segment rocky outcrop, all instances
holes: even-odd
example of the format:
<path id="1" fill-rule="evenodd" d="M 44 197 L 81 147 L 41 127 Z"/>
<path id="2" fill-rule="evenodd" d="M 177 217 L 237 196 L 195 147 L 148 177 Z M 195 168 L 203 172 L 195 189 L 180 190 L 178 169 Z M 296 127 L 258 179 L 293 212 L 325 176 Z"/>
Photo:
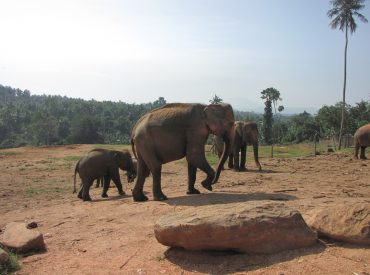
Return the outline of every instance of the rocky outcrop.
<path id="1" fill-rule="evenodd" d="M 327 207 L 324 209 L 314 210 L 310 213 L 310 217 L 307 218 L 307 222 L 311 228 L 317 231 L 319 235 L 325 236 L 334 239 L 350 243 L 365 245 L 370 245 L 370 203 L 347 203 L 343 204 L 337 204 Z"/>
<path id="2" fill-rule="evenodd" d="M 34 229 L 31 230 L 27 228 L 25 223 L 13 222 L 7 225 L 3 234 L 1 242 L 7 248 L 11 249 L 17 253 L 25 253 L 31 251 L 45 250 L 45 245 L 44 241 L 43 236 L 40 232 Z"/>
<path id="3" fill-rule="evenodd" d="M 155 236 L 159 242 L 167 246 L 176 247 L 180 247 L 191 250 L 231 250 L 248 253 L 272 253 L 284 250 L 305 247 L 312 245 L 316 242 L 316 233 L 311 230 L 306 224 L 299 212 L 295 211 L 280 203 L 262 202 L 250 202 L 246 203 L 239 203 L 205 206 L 188 209 L 184 211 L 162 216 L 156 223 L 154 228 Z"/>

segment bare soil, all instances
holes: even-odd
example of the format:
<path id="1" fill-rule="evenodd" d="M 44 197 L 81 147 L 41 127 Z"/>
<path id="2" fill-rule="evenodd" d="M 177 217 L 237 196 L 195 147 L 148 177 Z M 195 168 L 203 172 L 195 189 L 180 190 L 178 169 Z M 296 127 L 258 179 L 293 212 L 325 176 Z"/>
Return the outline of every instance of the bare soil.
<path id="1" fill-rule="evenodd" d="M 115 186 L 108 191 L 109 198 L 104 199 L 100 197 L 101 189 L 91 188 L 92 202 L 83 202 L 72 193 L 74 165 L 79 157 L 94 147 L 90 145 L 69 146 L 0 150 L 0 229 L 12 221 L 36 222 L 45 239 L 47 251 L 26 256 L 19 258 L 23 268 L 16 274 L 282 274 L 370 274 L 370 248 L 347 244 L 328 239 L 320 239 L 317 244 L 309 248 L 287 251 L 270 255 L 250 255 L 227 252 L 193 252 L 165 247 L 156 241 L 153 231 L 153 225 L 160 215 L 193 207 L 195 212 L 198 206 L 260 200 L 278 200 L 301 212 L 303 217 L 307 217 L 312 209 L 325 207 L 346 202 L 370 202 L 370 161 L 354 160 L 352 155 L 338 153 L 313 157 L 307 157 L 284 159 L 261 158 L 262 172 L 258 172 L 254 164 L 249 162 L 248 171 L 238 173 L 227 169 L 221 173 L 220 181 L 214 186 L 214 191 L 210 192 L 201 187 L 200 182 L 206 175 L 199 171 L 196 186 L 202 193 L 201 195 L 186 195 L 187 183 L 187 171 L 184 161 L 174 162 L 164 165 L 162 176 L 163 192 L 170 198 L 165 202 L 152 201 L 152 179 L 148 178 L 144 187 L 150 201 L 138 203 L 133 201 L 131 194 L 132 184 L 127 184 L 125 177 L 121 176 L 127 196 L 119 197 Z"/>

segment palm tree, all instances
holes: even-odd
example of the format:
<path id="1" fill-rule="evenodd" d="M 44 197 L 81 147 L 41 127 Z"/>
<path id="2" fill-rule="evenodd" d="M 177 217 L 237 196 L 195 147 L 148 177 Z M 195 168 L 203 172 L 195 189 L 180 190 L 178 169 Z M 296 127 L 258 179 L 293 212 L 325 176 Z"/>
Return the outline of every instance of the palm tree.
<path id="1" fill-rule="evenodd" d="M 329 18 L 332 18 L 330 25 L 332 29 L 338 29 L 345 32 L 345 40 L 344 63 L 344 73 L 343 96 L 341 112 L 341 123 L 339 135 L 339 149 L 341 149 L 341 141 L 343 132 L 344 120 L 345 98 L 346 88 L 347 66 L 347 57 L 348 35 L 348 29 L 351 33 L 354 33 L 357 27 L 354 16 L 358 17 L 362 22 L 366 23 L 368 20 L 363 15 L 358 12 L 366 6 L 364 4 L 365 0 L 331 0 L 330 3 L 332 4 L 333 8 L 328 11 L 327 14 Z"/>

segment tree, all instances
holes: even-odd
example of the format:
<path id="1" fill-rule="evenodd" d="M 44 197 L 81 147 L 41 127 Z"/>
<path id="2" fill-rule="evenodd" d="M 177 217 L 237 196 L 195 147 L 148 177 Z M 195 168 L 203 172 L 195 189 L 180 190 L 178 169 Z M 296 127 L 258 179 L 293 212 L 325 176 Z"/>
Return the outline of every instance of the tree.
<path id="1" fill-rule="evenodd" d="M 261 92 L 262 96 L 261 97 L 262 99 L 269 100 L 273 103 L 274 108 L 274 112 L 276 115 L 276 108 L 277 102 L 282 100 L 280 97 L 280 92 L 276 89 L 272 87 L 266 89 Z M 284 106 L 279 106 L 278 109 L 279 113 L 280 112 L 284 110 Z"/>
<path id="2" fill-rule="evenodd" d="M 263 119 L 263 135 L 265 143 L 269 145 L 272 145 L 273 141 L 272 132 L 273 116 L 272 109 L 271 100 L 267 100 L 266 99 L 265 104 Z"/>
<path id="3" fill-rule="evenodd" d="M 280 121 L 273 132 L 273 120 L 274 122 L 272 111 L 272 105 L 273 103 L 275 116 L 276 116 L 276 108 L 277 102 L 282 100 L 280 96 L 280 92 L 276 89 L 272 87 L 262 90 L 261 94 L 262 94 L 261 98 L 265 100 L 265 109 L 263 124 L 263 129 L 264 139 L 267 144 L 271 145 L 271 157 L 273 157 L 273 146 L 274 142 L 281 139 L 279 127 L 281 125 Z M 284 106 L 278 106 L 278 111 L 280 112 L 284 110 Z M 273 133 L 276 133 L 275 138 Z"/>
<path id="4" fill-rule="evenodd" d="M 354 33 L 357 27 L 354 16 L 358 17 L 362 22 L 366 23 L 367 21 L 364 15 L 363 15 L 358 12 L 366 6 L 364 4 L 365 0 L 331 0 L 330 3 L 332 4 L 333 8 L 328 11 L 327 14 L 329 18 L 332 18 L 330 25 L 332 29 L 338 29 L 345 32 L 345 39 L 344 62 L 344 71 L 343 94 L 341 114 L 341 124 L 339 134 L 339 149 L 341 149 L 341 142 L 343 131 L 344 126 L 345 106 L 346 84 L 347 72 L 347 57 L 348 35 L 348 29 L 351 33 Z"/>
<path id="5" fill-rule="evenodd" d="M 215 94 L 211 100 L 208 101 L 212 104 L 218 104 L 223 102 L 223 99 L 219 97 Z"/>

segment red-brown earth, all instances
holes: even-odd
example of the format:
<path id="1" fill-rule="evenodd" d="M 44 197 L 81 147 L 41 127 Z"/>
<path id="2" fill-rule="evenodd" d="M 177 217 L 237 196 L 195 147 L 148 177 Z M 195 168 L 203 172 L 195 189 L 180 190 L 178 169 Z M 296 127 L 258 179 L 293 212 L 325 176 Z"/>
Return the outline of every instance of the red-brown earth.
<path id="1" fill-rule="evenodd" d="M 19 258 L 22 267 L 16 274 L 247 274 L 370 274 L 370 248 L 343 243 L 328 239 L 321 239 L 312 247 L 282 252 L 270 255 L 251 255 L 228 252 L 191 252 L 179 249 L 170 249 L 158 243 L 154 237 L 153 225 L 161 215 L 193 207 L 195 212 L 198 206 L 260 200 L 278 200 L 301 212 L 305 219 L 309 216 L 310 210 L 348 202 L 361 202 L 370 203 L 370 161 L 354 160 L 352 155 L 338 153 L 313 157 L 261 159 L 263 171 L 259 173 L 253 163 L 248 163 L 249 171 L 237 173 L 227 169 L 221 173 L 220 181 L 214 186 L 214 191 L 210 192 L 201 187 L 200 182 L 206 175 L 198 170 L 196 186 L 202 193 L 201 195 L 186 195 L 187 183 L 187 169 L 184 161 L 173 162 L 163 166 L 162 183 L 163 192 L 170 198 L 165 202 L 152 201 L 152 179 L 148 178 L 144 188 L 150 200 L 146 202 L 134 202 L 131 195 L 132 184 L 127 184 L 125 177 L 121 176 L 127 196 L 119 197 L 115 188 L 111 188 L 108 192 L 109 198 L 104 199 L 100 197 L 101 189 L 91 188 L 92 202 L 82 202 L 72 192 L 74 165 L 79 156 L 92 149 L 92 145 L 69 146 L 34 148 L 30 147 L 4 150 L 0 150 L 0 166 L 1 170 L 0 185 L 0 228 L 13 221 L 36 222 L 45 239 L 48 251 Z"/>

